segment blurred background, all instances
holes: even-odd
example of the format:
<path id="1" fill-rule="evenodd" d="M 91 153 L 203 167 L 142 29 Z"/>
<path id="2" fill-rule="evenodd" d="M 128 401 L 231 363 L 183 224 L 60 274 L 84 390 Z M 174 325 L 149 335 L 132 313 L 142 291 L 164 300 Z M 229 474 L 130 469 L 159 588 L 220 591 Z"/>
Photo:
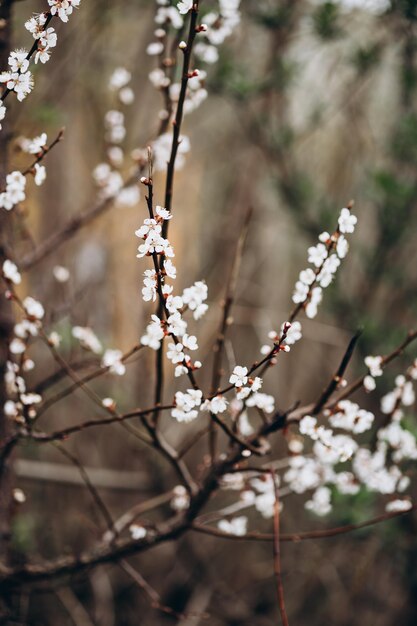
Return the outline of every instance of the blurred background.
<path id="1" fill-rule="evenodd" d="M 176 174 L 171 240 L 175 248 L 179 290 L 204 277 L 209 288 L 209 313 L 195 328 L 199 336 L 199 358 L 208 364 L 221 315 L 221 303 L 239 229 L 249 206 L 254 209 L 238 282 L 232 325 L 226 346 L 225 369 L 255 360 L 271 329 L 277 330 L 290 312 L 292 286 L 306 263 L 306 251 L 321 231 L 334 229 L 340 208 L 353 198 L 359 225 L 336 281 L 326 291 L 317 319 L 302 320 L 304 338 L 268 375 L 264 390 L 275 395 L 278 408 L 315 400 L 334 371 L 352 334 L 360 327 L 364 329 L 347 379 L 364 372 L 362 360 L 368 354 L 384 354 L 397 346 L 416 320 L 417 243 L 417 1 L 373 2 L 310 2 L 302 0 L 241 0 L 242 23 L 221 48 L 218 64 L 205 66 L 209 96 L 199 109 L 185 118 L 183 130 L 192 144 L 183 169 Z M 129 69 L 136 100 L 125 108 L 127 134 L 123 144 L 126 152 L 145 147 L 158 130 L 161 96 L 147 80 L 156 60 L 145 53 L 154 29 L 155 2 L 148 0 L 84 1 L 67 25 L 58 24 L 58 45 L 47 67 L 35 67 L 36 90 L 21 104 L 11 106 L 15 133 L 10 156 L 13 169 L 28 162 L 18 149 L 20 135 L 34 137 L 45 131 L 51 140 L 65 125 L 65 138 L 46 159 L 47 181 L 42 188 L 33 187 L 25 206 L 27 230 L 16 222 L 16 248 L 23 256 L 37 244 L 95 201 L 96 189 L 92 173 L 105 151 L 104 115 L 116 105 L 107 84 L 116 67 Z M 146 594 L 117 566 L 99 568 L 56 589 L 43 586 L 13 599 L 21 623 L 42 626 L 72 624 L 86 626 L 157 625 L 267 626 L 279 623 L 270 544 L 228 542 L 189 534 L 176 543 L 163 545 L 130 561 L 161 596 L 162 602 L 178 612 L 207 612 L 210 617 L 177 619 L 152 608 Z M 412 516 L 337 538 L 283 545 L 283 582 L 291 625 L 410 626 L 417 624 L 416 519 Z M 136 258 L 137 239 L 134 234 L 146 215 L 145 198 L 132 207 L 114 206 L 24 276 L 28 293 L 48 304 L 47 326 L 63 335 L 62 353 L 70 363 L 83 358 L 83 373 L 96 368 L 99 360 L 85 356 L 71 335 L 71 325 L 91 326 L 105 346 L 126 351 L 137 343 L 153 308 L 141 300 L 140 289 L 146 260 Z M 55 447 L 26 446 L 18 451 L 16 484 L 27 494 L 12 527 L 15 559 L 51 558 L 63 552 L 77 552 L 91 545 L 104 531 L 90 494 L 84 489 L 77 467 Z M 86 469 L 115 518 L 131 507 L 173 487 L 178 481 L 164 461 L 117 425 L 76 435 L 64 446 Z M 362 491 L 356 496 L 339 496 L 333 513 L 323 520 L 304 510 L 302 498 L 288 498 L 282 517 L 283 533 L 361 521 L 382 510 L 382 498 Z M 105 376 L 90 384 L 100 396 L 114 397 L 121 411 L 152 403 L 153 355 L 143 350 L 130 362 L 125 378 Z M 42 427 L 48 431 L 87 419 L 97 412 L 80 391 L 53 406 L 42 418 Z M 364 407 L 378 414 L 380 397 L 411 361 L 412 352 L 400 359 L 378 383 L 378 394 L 358 397 Z M 44 10 L 45 2 L 17 2 L 14 12 L 14 47 L 29 45 L 23 25 L 30 13 Z M 194 424 L 182 429 L 166 415 L 163 424 L 168 440 L 178 446 L 194 432 Z M 34 385 L 57 368 L 39 348 L 43 366 L 31 374 Z M 186 458 L 191 469 L 197 473 L 208 442 L 202 441 Z M 52 270 L 58 264 L 70 269 L 70 281 L 57 283 Z M 270 531 L 271 521 L 250 514 L 250 528 Z M 155 175 L 156 202 L 163 205 L 164 175 Z M 169 512 L 168 503 L 149 515 L 150 520 L 164 518 Z M 213 508 L 232 502 L 233 493 L 219 496 Z M 164 398 L 170 402 L 177 387 L 167 385 Z M 278 435 L 272 442 L 278 459 L 282 444 Z M 199 377 L 209 387 L 210 374 Z M 50 394 L 69 384 L 61 381 Z"/>

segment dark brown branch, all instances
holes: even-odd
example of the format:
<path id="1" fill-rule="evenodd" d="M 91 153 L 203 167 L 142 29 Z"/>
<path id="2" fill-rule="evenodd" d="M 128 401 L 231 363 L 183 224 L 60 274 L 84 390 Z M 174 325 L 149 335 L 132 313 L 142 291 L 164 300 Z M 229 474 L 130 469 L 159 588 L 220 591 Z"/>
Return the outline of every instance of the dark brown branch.
<path id="1" fill-rule="evenodd" d="M 183 52 L 183 60 L 181 84 L 175 118 L 173 122 L 173 133 L 170 157 L 167 166 L 167 172 L 165 190 L 165 208 L 172 212 L 172 201 L 176 159 L 180 140 L 180 133 L 182 124 L 185 99 L 188 85 L 190 64 L 193 45 L 196 34 L 196 30 L 199 0 L 194 3 L 191 11 L 189 31 L 186 46 Z M 161 403 L 163 398 L 164 379 L 163 340 L 156 354 L 155 359 L 155 364 L 156 376 L 154 402 L 156 406 Z M 162 226 L 162 236 L 167 239 L 169 222 L 165 221 Z M 160 299 L 157 311 L 158 318 L 162 318 L 162 314 L 164 310 L 163 302 Z M 154 423 L 158 422 L 159 412 L 154 413 Z M 161 270 L 163 266 L 163 256 L 160 260 L 159 269 Z M 190 378 L 195 390 L 196 387 Z M 190 371 L 187 365 L 188 375 Z"/>
<path id="2" fill-rule="evenodd" d="M 318 414 L 334 392 L 338 387 L 343 377 L 347 367 L 351 359 L 358 340 L 362 331 L 357 331 L 350 341 L 345 353 L 337 370 L 327 387 L 324 390 L 322 394 L 316 403 L 311 413 L 313 415 Z"/>

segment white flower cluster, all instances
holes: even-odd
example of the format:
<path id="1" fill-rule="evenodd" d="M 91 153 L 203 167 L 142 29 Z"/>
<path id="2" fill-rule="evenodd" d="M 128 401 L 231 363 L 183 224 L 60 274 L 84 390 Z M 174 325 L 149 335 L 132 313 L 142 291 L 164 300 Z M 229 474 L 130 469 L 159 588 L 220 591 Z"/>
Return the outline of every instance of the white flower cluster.
<path id="1" fill-rule="evenodd" d="M 415 402 L 415 395 L 411 380 L 417 380 L 417 359 L 408 370 L 406 376 L 397 376 L 395 389 L 382 399 L 382 411 L 390 415 L 390 422 L 378 430 L 376 450 L 372 451 L 359 445 L 347 435 L 334 434 L 332 430 L 318 424 L 316 417 L 306 416 L 299 422 L 299 429 L 301 434 L 313 440 L 313 457 L 308 457 L 298 454 L 289 459 L 290 468 L 283 476 L 292 492 L 303 493 L 308 490 L 315 489 L 313 496 L 305 505 L 308 510 L 320 515 L 326 515 L 331 509 L 331 491 L 328 486 L 333 484 L 340 493 L 351 494 L 357 493 L 362 483 L 367 489 L 384 494 L 392 494 L 405 491 L 411 481 L 398 466 L 401 461 L 417 460 L 417 444 L 415 436 L 401 424 L 403 416 L 401 405 L 410 406 Z M 332 411 L 324 411 L 332 428 L 339 428 L 357 435 L 369 430 L 374 422 L 374 415 L 348 400 L 341 400 Z M 372 375 L 380 375 L 381 357 L 367 357 L 366 363 Z M 407 499 L 388 503 L 386 511 L 407 510 L 411 507 L 411 502 Z M 352 471 L 335 471 L 335 465 L 352 459 Z"/>
<path id="2" fill-rule="evenodd" d="M 123 354 L 120 350 L 116 349 L 108 349 L 104 352 L 101 364 L 102 368 L 108 368 L 110 373 L 116 374 L 117 375 L 122 376 L 126 373 L 126 368 L 122 361 Z"/>
<path id="3" fill-rule="evenodd" d="M 3 407 L 6 416 L 20 423 L 25 423 L 26 419 L 32 419 L 36 417 L 36 405 L 41 402 L 42 398 L 39 394 L 27 391 L 23 373 L 34 369 L 34 362 L 26 354 L 31 338 L 37 336 L 42 325 L 42 320 L 45 314 L 43 306 L 35 299 L 29 296 L 22 301 L 24 313 L 23 319 L 14 325 L 13 336 L 9 343 L 9 359 L 6 365 L 5 382 L 8 399 Z M 14 284 L 18 284 L 22 281 L 16 265 L 7 259 L 3 264 L 2 273 L 4 278 Z M 18 363 L 12 361 L 13 357 L 17 359 Z"/>
<path id="4" fill-rule="evenodd" d="M 229 520 L 223 519 L 218 522 L 218 527 L 221 531 L 231 535 L 240 536 L 244 536 L 247 531 L 247 521 L 248 521 L 246 516 L 239 516 Z"/>
<path id="5" fill-rule="evenodd" d="M 100 191 L 101 199 L 115 198 L 118 206 L 131 207 L 137 205 L 140 199 L 140 192 L 137 184 L 126 185 L 119 170 L 124 163 L 124 152 L 121 145 L 126 136 L 125 119 L 124 113 L 117 109 L 109 109 L 105 115 L 104 122 L 106 131 L 107 153 L 108 162 L 99 163 L 93 171 L 93 177 Z M 134 100 L 134 94 L 129 84 L 132 75 L 128 70 L 122 67 L 117 67 L 110 77 L 108 88 L 112 93 L 116 93 L 120 102 L 125 105 L 131 104 Z"/>
<path id="6" fill-rule="evenodd" d="M 367 391 L 373 391 L 376 387 L 375 378 L 383 375 L 382 365 L 383 361 L 381 356 L 367 356 L 364 360 L 365 364 L 369 370 L 369 374 L 365 377 L 363 382 L 364 386 Z"/>
<path id="7" fill-rule="evenodd" d="M 204 17 L 204 29 L 202 33 L 206 41 L 198 42 L 195 47 L 195 52 L 196 56 L 206 63 L 211 64 L 216 63 L 219 57 L 217 47 L 224 42 L 226 38 L 230 37 L 235 29 L 239 25 L 241 17 L 239 10 L 240 0 L 219 0 L 219 8 L 218 12 L 214 11 L 207 13 Z"/>
<path id="8" fill-rule="evenodd" d="M 4 408 L 4 414 L 9 418 L 21 424 L 25 423 L 27 419 L 34 419 L 36 416 L 36 407 L 42 400 L 42 395 L 35 393 L 26 391 L 26 383 L 21 373 L 20 366 L 16 363 L 11 361 L 7 361 L 6 366 L 5 381 L 6 391 L 9 398 L 5 403 Z M 25 361 L 22 368 L 25 369 Z"/>
<path id="9" fill-rule="evenodd" d="M 26 178 L 20 171 L 14 171 L 6 176 L 6 189 L 0 195 L 0 208 L 3 208 L 9 211 L 15 207 L 18 203 L 23 202 L 26 198 L 25 190 L 26 186 Z"/>
<path id="10" fill-rule="evenodd" d="M 331 414 L 329 418 L 329 422 L 333 427 L 349 431 L 358 434 L 365 432 L 371 428 L 375 418 L 372 412 L 360 408 L 359 405 L 348 400 L 341 400 L 336 407 L 336 411 Z"/>
<path id="11" fill-rule="evenodd" d="M 292 297 L 293 303 L 302 304 L 308 318 L 314 318 L 317 314 L 318 306 L 322 300 L 322 290 L 330 285 L 339 266 L 341 261 L 346 255 L 348 251 L 348 243 L 344 234 L 353 233 L 357 220 L 356 216 L 352 215 L 348 208 L 343 208 L 338 219 L 338 230 L 331 235 L 327 232 L 323 232 L 319 237 L 319 243 L 315 246 L 308 247 L 308 261 L 314 266 L 301 271 Z"/>
<path id="12" fill-rule="evenodd" d="M 100 354 L 103 349 L 101 343 L 91 328 L 87 327 L 75 326 L 72 329 L 72 336 L 78 340 L 83 348 L 96 354 Z"/>
<path id="13" fill-rule="evenodd" d="M 64 22 L 68 22 L 68 18 L 72 13 L 74 8 L 78 8 L 80 4 L 81 0 L 48 0 L 48 3 L 51 8 L 50 11 L 52 15 L 56 15 Z"/>
<path id="14" fill-rule="evenodd" d="M 173 490 L 173 496 L 170 502 L 171 508 L 175 511 L 183 511 L 188 509 L 190 501 L 190 497 L 187 491 L 183 485 L 176 485 Z"/>
<path id="15" fill-rule="evenodd" d="M 110 78 L 109 83 L 109 89 L 112 91 L 117 93 L 118 98 L 122 104 L 127 105 L 133 103 L 134 99 L 134 93 L 132 89 L 129 85 L 131 78 L 131 74 L 126 68 L 122 67 L 117 67 L 113 72 Z"/>
<path id="16" fill-rule="evenodd" d="M 0 83 L 6 83 L 6 88 L 15 92 L 19 101 L 22 101 L 31 91 L 33 87 L 33 80 L 32 73 L 28 70 L 29 66 L 28 51 L 24 49 L 18 49 L 11 52 L 8 59 L 9 69 L 0 74 Z"/>
<path id="17" fill-rule="evenodd" d="M 240 21 L 239 5 L 241 0 L 219 0 L 219 10 L 208 13 L 204 16 L 205 23 L 196 27 L 199 38 L 204 36 L 204 41 L 196 41 L 193 49 L 197 57 L 205 63 L 216 63 L 219 57 L 217 48 L 231 34 Z M 157 0 L 159 5 L 155 18 L 157 28 L 154 34 L 156 40 L 147 45 L 147 53 L 152 56 L 164 57 L 165 52 L 169 50 L 168 39 L 171 30 L 181 30 L 184 25 L 184 17 L 192 8 L 193 4 L 192 0 L 182 0 L 175 6 L 171 6 L 168 0 Z M 159 67 L 152 70 L 148 76 L 152 84 L 156 89 L 165 91 L 171 102 L 170 111 L 164 109 L 159 112 L 160 119 L 169 122 L 169 117 L 175 114 L 176 108 L 181 87 L 180 83 L 172 81 L 170 68 L 172 64 L 168 63 L 159 63 Z M 207 73 L 203 70 L 194 69 L 189 75 L 187 91 L 183 109 L 185 115 L 190 113 L 202 104 L 207 97 L 207 91 L 204 85 Z M 152 144 L 155 171 L 164 170 L 170 155 L 172 144 L 172 133 L 163 133 Z M 187 137 L 182 137 L 180 141 L 179 152 L 175 167 L 180 169 L 184 161 L 184 154 L 189 151 L 189 141 Z M 186 42 L 180 41 L 179 48 L 184 51 L 188 48 Z"/>
<path id="18" fill-rule="evenodd" d="M 37 42 L 37 50 L 35 56 L 35 64 L 39 61 L 42 63 L 46 63 L 50 58 L 50 49 L 56 47 L 57 41 L 57 36 L 54 28 L 45 26 L 47 19 L 47 13 L 42 13 L 38 15 L 35 15 L 25 23 L 25 27 L 33 36 Z"/>
<path id="19" fill-rule="evenodd" d="M 176 408 L 172 409 L 171 415 L 179 422 L 189 422 L 195 419 L 198 415 L 198 407 L 200 407 L 202 402 L 202 391 L 192 389 L 188 389 L 186 393 L 180 392 L 176 392 L 175 397 L 175 402 Z"/>
<path id="20" fill-rule="evenodd" d="M 279 335 L 273 330 L 268 333 L 268 338 L 273 340 L 274 344 L 278 344 L 281 338 L 281 351 L 289 352 L 291 348 L 289 348 L 302 338 L 302 327 L 300 321 L 295 321 L 291 323 L 285 321 L 281 326 L 281 335 Z M 264 344 L 260 349 L 261 354 L 266 355 L 270 353 L 273 347 L 268 344 Z"/>
<path id="21" fill-rule="evenodd" d="M 177 377 L 187 373 L 189 369 L 195 369 L 201 367 L 201 363 L 197 361 L 192 363 L 191 358 L 185 350 L 194 351 L 198 349 L 197 337 L 187 333 L 188 324 L 183 318 L 182 314 L 186 309 L 191 310 L 196 321 L 209 309 L 205 302 L 208 294 L 206 283 L 198 281 L 192 286 L 184 290 L 181 296 L 174 295 L 173 286 L 165 283 L 166 277 L 175 280 L 177 273 L 176 268 L 171 259 L 176 256 L 169 241 L 162 236 L 162 227 L 164 222 L 171 219 L 171 213 L 163 207 L 155 206 L 154 217 L 145 219 L 142 225 L 134 234 L 145 242 L 139 246 L 137 257 L 152 256 L 156 259 L 163 258 L 161 270 L 149 269 L 144 271 L 144 284 L 142 290 L 142 295 L 145 302 L 155 301 L 158 293 L 163 297 L 167 314 L 166 322 L 162 322 L 156 315 L 152 315 L 151 321 L 141 339 L 141 343 L 155 350 L 159 349 L 164 335 L 171 335 L 175 342 L 168 344 L 167 358 L 175 365 L 175 373 Z"/>
<path id="22" fill-rule="evenodd" d="M 49 21 L 48 17 L 56 15 L 64 22 L 67 22 L 69 17 L 75 8 L 80 5 L 81 0 L 47 0 L 50 7 L 50 15 L 46 12 L 35 14 L 25 23 L 25 28 L 31 33 L 37 44 L 35 56 L 35 63 L 40 62 L 44 64 L 50 59 L 51 49 L 55 47 L 57 43 L 57 36 L 54 28 L 48 26 Z M 9 69 L 0 73 L 0 83 L 4 83 L 7 89 L 15 92 L 18 100 L 21 101 L 32 91 L 34 83 L 32 73 L 29 69 L 30 60 L 28 51 L 24 49 L 18 49 L 11 52 L 8 59 Z M 6 114 L 6 108 L 2 99 L 0 99 L 0 122 L 4 119 Z M 0 123 L 0 130 L 2 127 Z"/>
<path id="23" fill-rule="evenodd" d="M 369 449 L 360 448 L 355 455 L 352 466 L 354 472 L 357 477 L 369 490 L 378 492 L 382 494 L 391 494 L 397 491 L 402 491 L 408 487 L 409 479 L 403 475 L 397 464 L 387 467 L 387 452 L 388 448 L 387 444 L 383 442 L 379 442 L 376 451 L 372 453 Z"/>
<path id="24" fill-rule="evenodd" d="M 415 364 L 413 364 L 406 376 L 400 375 L 395 378 L 395 388 L 381 399 L 381 410 L 384 414 L 391 415 L 392 413 L 393 418 L 398 420 L 402 418 L 403 414 L 401 409 L 401 405 L 406 406 L 412 406 L 415 401 L 415 394 L 412 382 L 412 380 L 417 380 L 417 368 Z"/>
<path id="25" fill-rule="evenodd" d="M 15 285 L 21 284 L 21 276 L 15 263 L 8 259 L 3 262 L 2 271 L 3 277 Z"/>

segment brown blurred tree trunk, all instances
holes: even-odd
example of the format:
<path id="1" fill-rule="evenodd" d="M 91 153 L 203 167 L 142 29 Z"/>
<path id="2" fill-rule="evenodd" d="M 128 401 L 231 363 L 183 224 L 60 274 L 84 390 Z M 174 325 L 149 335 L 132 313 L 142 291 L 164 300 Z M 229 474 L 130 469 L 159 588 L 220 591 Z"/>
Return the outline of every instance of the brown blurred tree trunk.
<path id="1" fill-rule="evenodd" d="M 12 327 L 12 317 L 10 304 L 3 295 L 0 299 L 0 449 L 3 447 L 12 434 L 12 425 L 9 419 L 5 416 L 3 408 L 6 400 L 6 392 L 4 380 L 4 376 L 7 357 L 7 345 Z M 4 562 L 8 560 L 11 533 L 10 526 L 13 500 L 12 495 L 12 487 L 13 483 L 11 463 L 10 458 L 0 469 L 0 559 Z M 0 5 L 0 70 L 6 70 L 10 48 L 11 34 L 11 13 L 13 0 L 4 0 Z M 8 164 L 8 145 L 10 137 L 10 128 L 6 116 L 0 138 L 0 188 L 4 187 Z M 0 215 L 0 263 L 4 261 L 4 251 L 7 247 L 7 243 L 10 237 L 10 217 L 2 211 Z M 0 623 L 8 623 L 7 595 L 6 590 L 0 590 Z"/>

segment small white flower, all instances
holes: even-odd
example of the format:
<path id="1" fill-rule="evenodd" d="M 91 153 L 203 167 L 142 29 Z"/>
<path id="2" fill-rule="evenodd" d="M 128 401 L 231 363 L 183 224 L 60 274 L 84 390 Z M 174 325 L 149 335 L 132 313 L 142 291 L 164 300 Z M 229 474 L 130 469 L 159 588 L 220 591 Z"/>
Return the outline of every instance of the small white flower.
<path id="1" fill-rule="evenodd" d="M 72 329 L 72 336 L 77 339 L 80 343 L 82 347 L 93 352 L 93 353 L 98 354 L 102 352 L 102 345 L 101 343 L 91 328 L 87 327 L 75 326 Z"/>
<path id="2" fill-rule="evenodd" d="M 320 516 L 323 516 L 329 513 L 332 509 L 331 504 L 331 490 L 327 487 L 319 487 L 314 493 L 311 500 L 307 501 L 305 505 L 305 508 Z"/>
<path id="3" fill-rule="evenodd" d="M 353 233 L 355 229 L 355 226 L 357 222 L 357 217 L 351 214 L 350 210 L 347 208 L 343 208 L 338 219 L 339 229 L 341 233 Z"/>
<path id="4" fill-rule="evenodd" d="M 177 365 L 175 369 L 175 377 L 179 377 L 185 374 L 187 374 L 188 370 L 184 365 Z"/>
<path id="5" fill-rule="evenodd" d="M 309 292 L 309 286 L 299 280 L 299 281 L 296 282 L 295 287 L 294 294 L 293 292 L 292 298 L 293 302 L 297 304 L 305 301 L 307 296 Z"/>
<path id="6" fill-rule="evenodd" d="M 167 358 L 174 364 L 183 362 L 185 358 L 185 355 L 183 351 L 183 343 L 170 343 L 168 345 Z"/>
<path id="7" fill-rule="evenodd" d="M 116 403 L 114 399 L 110 397 L 107 397 L 102 399 L 102 406 L 108 409 L 115 410 L 116 406 Z"/>
<path id="8" fill-rule="evenodd" d="M 28 144 L 28 148 L 27 151 L 31 154 L 38 154 L 42 152 L 46 145 L 47 141 L 47 134 L 43 132 L 40 136 L 36 137 Z"/>
<path id="9" fill-rule="evenodd" d="M 141 344 L 149 347 L 154 350 L 158 350 L 161 344 L 161 340 L 163 339 L 164 335 L 164 331 L 161 325 L 161 321 L 156 315 L 152 315 L 150 324 L 148 324 L 145 334 L 141 337 Z"/>
<path id="10" fill-rule="evenodd" d="M 397 499 L 391 501 L 386 504 L 385 510 L 388 512 L 398 512 L 407 511 L 411 509 L 412 508 L 412 504 L 410 500 L 406 499 Z"/>
<path id="11" fill-rule="evenodd" d="M 42 400 L 42 396 L 38 394 L 34 393 L 24 393 L 26 394 L 21 394 L 20 398 L 22 403 L 27 406 L 31 406 L 31 405 L 40 403 Z"/>
<path id="12" fill-rule="evenodd" d="M 159 55 L 162 51 L 163 53 L 164 45 L 160 42 L 154 42 L 148 45 L 146 50 L 147 54 L 152 56 L 157 55 Z"/>
<path id="13" fill-rule="evenodd" d="M 53 272 L 54 278 L 58 281 L 56 282 L 64 283 L 68 281 L 70 277 L 70 273 L 68 269 L 65 267 L 61 265 L 57 265 L 53 267 Z"/>
<path id="14" fill-rule="evenodd" d="M 176 279 L 177 271 L 176 267 L 174 265 L 170 259 L 166 259 L 164 262 L 164 269 L 167 276 L 172 279 Z"/>
<path id="15" fill-rule="evenodd" d="M 48 341 L 51 346 L 56 348 L 59 347 L 59 346 L 61 342 L 61 337 L 56 331 L 52 331 L 48 336 Z"/>
<path id="16" fill-rule="evenodd" d="M 326 258 L 328 254 L 327 247 L 322 243 L 320 243 L 315 246 L 308 247 L 308 261 L 313 264 L 317 268 L 321 266 L 323 262 Z"/>
<path id="17" fill-rule="evenodd" d="M 302 331 L 301 323 L 298 321 L 294 321 L 291 325 L 287 332 L 285 340 L 286 344 L 292 345 L 298 341 L 302 338 L 302 334 L 301 329 Z M 288 323 L 286 322 L 281 325 L 281 332 L 283 332 L 284 328 Z"/>
<path id="18" fill-rule="evenodd" d="M 367 356 L 364 360 L 365 364 L 368 368 L 372 377 L 380 377 L 383 373 L 383 371 L 381 367 L 382 361 L 382 357 L 380 356 Z"/>
<path id="19" fill-rule="evenodd" d="M 181 1 L 177 3 L 177 7 L 180 14 L 184 15 L 186 14 L 192 9 L 193 5 L 193 0 L 181 0 Z"/>
<path id="20" fill-rule="evenodd" d="M 12 51 L 9 56 L 8 60 L 10 68 L 13 73 L 19 72 L 24 73 L 26 72 L 29 66 L 28 54 L 27 50 L 23 49 L 17 49 L 19 50 Z"/>
<path id="21" fill-rule="evenodd" d="M 107 349 L 104 354 L 101 363 L 102 367 L 108 367 L 110 372 L 120 376 L 124 375 L 126 370 L 125 366 L 121 361 L 123 354 L 120 350 L 114 349 Z"/>
<path id="22" fill-rule="evenodd" d="M 109 88 L 113 91 L 118 91 L 129 83 L 131 79 L 131 73 L 123 67 L 117 67 L 114 71 L 110 78 L 109 83 Z"/>
<path id="23" fill-rule="evenodd" d="M 248 521 L 246 516 L 240 516 L 229 520 L 223 519 L 218 522 L 218 526 L 219 530 L 232 535 L 240 536 L 244 536 L 247 531 L 247 521 Z"/>
<path id="24" fill-rule="evenodd" d="M 20 339 L 19 338 L 15 338 L 10 342 L 9 349 L 12 355 L 13 354 L 18 355 L 24 353 L 26 346 L 24 342 Z"/>
<path id="25" fill-rule="evenodd" d="M 257 392 L 261 389 L 263 382 L 263 381 L 260 377 L 256 377 L 251 381 L 253 382 L 249 381 L 249 383 L 251 386 L 251 391 L 253 392 Z"/>
<path id="26" fill-rule="evenodd" d="M 170 220 L 172 217 L 170 211 L 158 205 L 155 208 L 155 212 L 157 216 L 163 220 Z"/>
<path id="27" fill-rule="evenodd" d="M 37 186 L 41 186 L 45 180 L 46 178 L 46 170 L 45 166 L 36 163 L 34 167 L 35 171 L 34 177 L 34 181 Z"/>
<path id="28" fill-rule="evenodd" d="M 10 260 L 6 259 L 3 264 L 2 269 L 3 274 L 6 279 L 10 280 L 13 284 L 17 285 L 21 283 L 21 276 L 16 265 Z"/>
<path id="29" fill-rule="evenodd" d="M 44 316 L 45 311 L 42 305 L 36 300 L 29 296 L 24 299 L 23 304 L 25 310 L 28 316 L 36 319 L 41 320 Z"/>
<path id="30" fill-rule="evenodd" d="M 299 423 L 299 429 L 301 434 L 309 436 L 313 438 L 316 438 L 317 419 L 311 416 L 307 415 L 302 418 Z"/>
<path id="31" fill-rule="evenodd" d="M 372 391 L 376 388 L 376 384 L 375 379 L 370 375 L 368 375 L 364 377 L 364 379 L 363 384 L 365 389 L 368 391 Z"/>
<path id="32" fill-rule="evenodd" d="M 125 105 L 129 105 L 133 103 L 135 99 L 135 95 L 133 90 L 129 87 L 123 87 L 119 92 L 118 96 L 121 103 Z"/>
<path id="33" fill-rule="evenodd" d="M 173 490 L 173 497 L 170 503 L 171 508 L 176 511 L 181 511 L 186 510 L 189 506 L 190 498 L 188 493 L 183 485 L 177 485 Z"/>
<path id="34" fill-rule="evenodd" d="M 268 413 L 272 413 L 274 410 L 274 400 L 273 396 L 266 394 L 257 392 L 253 394 L 247 399 L 246 404 L 249 407 L 256 407 Z"/>
<path id="35" fill-rule="evenodd" d="M 247 367 L 235 366 L 232 374 L 228 381 L 236 387 L 243 387 L 247 383 L 248 377 L 247 378 L 248 371 Z"/>
<path id="36" fill-rule="evenodd" d="M 218 395 L 211 400 L 207 400 L 202 407 L 203 410 L 207 410 L 214 414 L 222 413 L 226 411 L 228 402 L 222 395 Z"/>
<path id="37" fill-rule="evenodd" d="M 133 540 L 138 540 L 142 539 L 146 536 L 147 532 L 146 528 L 137 524 L 132 524 L 129 528 L 130 533 Z"/>
<path id="38" fill-rule="evenodd" d="M 299 281 L 305 285 L 309 286 L 313 283 L 316 277 L 315 273 L 311 268 L 307 268 L 307 269 L 301 271 L 299 275 Z"/>
<path id="39" fill-rule="evenodd" d="M 340 235 L 337 241 L 336 247 L 336 251 L 339 257 L 339 258 L 343 259 L 347 255 L 349 248 L 349 244 L 345 237 L 342 235 Z"/>
<path id="40" fill-rule="evenodd" d="M 193 351 L 198 349 L 197 339 L 194 335 L 190 335 L 184 334 L 182 338 L 182 342 L 184 346 L 185 347 L 190 350 Z"/>
<path id="41" fill-rule="evenodd" d="M 313 319 L 317 314 L 318 304 L 322 301 L 322 287 L 316 287 L 311 290 L 310 300 L 307 305 L 305 309 L 306 314 L 308 318 Z"/>

